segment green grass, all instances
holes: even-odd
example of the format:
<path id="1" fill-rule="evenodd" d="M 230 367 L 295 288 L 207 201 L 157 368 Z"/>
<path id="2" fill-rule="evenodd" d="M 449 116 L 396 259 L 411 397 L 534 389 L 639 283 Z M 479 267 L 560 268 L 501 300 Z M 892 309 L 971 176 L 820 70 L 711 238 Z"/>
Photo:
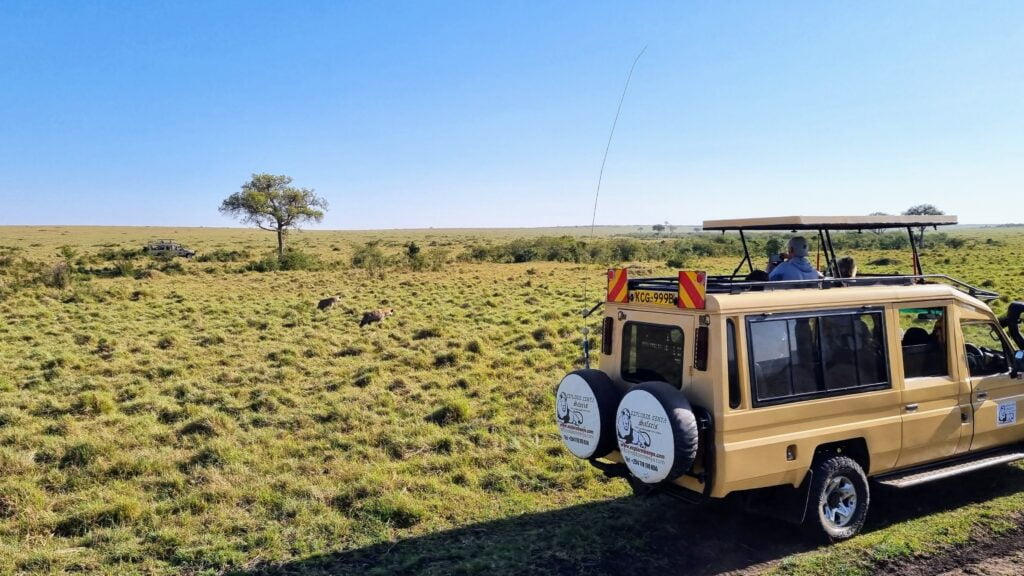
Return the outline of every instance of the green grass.
<path id="1" fill-rule="evenodd" d="M 578 362 L 584 277 L 590 302 L 603 297 L 603 267 L 553 263 L 489 264 L 455 262 L 462 248 L 480 240 L 499 242 L 516 238 L 517 231 L 420 231 L 372 233 L 306 232 L 291 236 L 292 245 L 315 255 L 326 265 L 318 271 L 242 272 L 238 261 L 184 261 L 164 273 L 132 277 L 76 276 L 67 288 L 17 285 L 14 270 L 0 267 L 0 486 L 0 573 L 214 573 L 287 563 L 314 573 L 317 558 L 335 558 L 342 573 L 404 541 L 388 559 L 395 571 L 421 572 L 436 549 L 453 549 L 448 561 L 433 560 L 436 572 L 587 572 L 614 569 L 613 553 L 662 565 L 656 539 L 642 531 L 649 518 L 675 518 L 673 508 L 625 500 L 626 484 L 607 480 L 563 450 L 551 414 L 551 389 Z M 1024 508 L 1020 495 L 1008 495 L 882 526 L 849 543 L 785 560 L 774 570 L 786 574 L 825 574 L 827 566 L 848 566 L 849 573 L 865 573 L 875 561 L 937 551 L 982 530 L 999 530 Z M 200 252 L 264 254 L 273 248 L 273 235 L 251 230 L 21 227 L 0 229 L 0 246 L 20 258 L 56 265 L 59 246 L 72 245 L 84 260 L 106 250 L 134 250 L 152 238 L 171 237 Z M 987 280 L 1014 298 L 1024 295 L 1024 268 L 1020 265 L 1024 239 L 1018 230 L 971 230 L 964 248 L 927 253 L 925 267 L 941 267 L 976 284 Z M 449 249 L 452 257 L 439 271 L 389 267 L 373 273 L 350 267 L 353 249 L 376 237 L 387 254 L 401 254 L 407 242 Z M 892 259 L 878 269 L 910 268 L 903 253 L 876 251 L 855 254 L 865 272 L 871 260 Z M 360 330 L 361 312 L 382 307 L 395 307 L 395 316 Z M 698 260 L 713 271 L 732 271 L 734 257 Z M 315 310 L 318 299 L 340 293 L 340 304 L 326 313 Z M 680 536 L 704 521 L 698 512 L 670 532 Z M 490 541 L 473 527 L 486 527 L 509 537 Z M 660 262 L 645 262 L 642 266 L 657 275 L 669 273 Z M 537 542 L 517 541 L 518 532 L 537 534 Z"/>

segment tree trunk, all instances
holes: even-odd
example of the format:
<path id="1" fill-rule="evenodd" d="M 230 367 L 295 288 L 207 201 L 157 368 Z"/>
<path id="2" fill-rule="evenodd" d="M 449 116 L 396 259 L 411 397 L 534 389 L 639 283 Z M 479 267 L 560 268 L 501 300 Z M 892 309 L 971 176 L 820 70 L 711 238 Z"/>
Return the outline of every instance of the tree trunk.
<path id="1" fill-rule="evenodd" d="M 284 229 L 281 227 L 277 228 L 278 252 L 279 260 L 284 258 Z"/>

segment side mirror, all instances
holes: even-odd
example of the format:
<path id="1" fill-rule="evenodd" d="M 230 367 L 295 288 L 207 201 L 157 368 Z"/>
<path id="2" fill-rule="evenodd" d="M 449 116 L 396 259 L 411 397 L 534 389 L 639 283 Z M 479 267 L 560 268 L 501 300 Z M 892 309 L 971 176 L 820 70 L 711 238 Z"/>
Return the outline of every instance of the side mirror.
<path id="1" fill-rule="evenodd" d="M 1013 360 L 1013 372 L 1019 375 L 1019 374 L 1024 373 L 1024 350 L 1019 350 L 1014 353 Z"/>

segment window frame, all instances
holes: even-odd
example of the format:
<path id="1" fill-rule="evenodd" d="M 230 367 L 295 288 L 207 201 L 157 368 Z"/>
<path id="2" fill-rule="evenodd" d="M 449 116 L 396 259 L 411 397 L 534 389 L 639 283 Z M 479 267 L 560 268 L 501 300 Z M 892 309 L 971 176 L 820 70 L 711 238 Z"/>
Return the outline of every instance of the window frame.
<path id="1" fill-rule="evenodd" d="M 851 395 L 889 389 L 893 388 L 890 353 L 888 345 L 888 330 L 885 305 L 851 308 L 831 309 L 781 313 L 770 313 L 749 315 L 745 317 L 747 368 L 751 398 L 751 406 L 755 408 L 780 405 L 819 399 Z M 785 321 L 796 319 L 818 319 L 819 331 L 821 318 L 836 316 L 852 316 L 857 317 L 868 314 L 875 315 L 881 326 L 881 340 L 880 345 L 882 349 L 885 381 L 871 384 L 828 390 L 824 374 L 820 373 L 825 390 L 810 393 L 794 394 L 761 400 L 758 393 L 755 369 L 754 339 L 752 333 L 752 325 L 760 322 Z M 818 335 L 816 349 L 819 359 L 824 356 L 822 338 Z M 816 366 L 816 374 L 820 372 L 820 368 Z"/>
<path id="2" fill-rule="evenodd" d="M 961 318 L 959 324 L 960 336 L 964 346 L 964 363 L 967 373 L 967 378 L 985 378 L 996 376 L 1010 374 L 1013 370 L 1013 358 L 1014 348 L 1009 343 L 999 324 L 989 319 L 969 319 Z M 970 365 L 968 360 L 966 351 L 967 339 L 963 329 L 965 325 L 986 325 L 995 332 L 1003 348 L 1004 361 L 1006 364 L 1006 370 L 994 373 L 974 375 L 970 371 Z"/>
<path id="3" fill-rule="evenodd" d="M 682 389 L 684 377 L 686 371 L 685 350 L 686 343 L 685 338 L 685 332 L 681 326 L 673 324 L 669 324 L 637 321 L 627 321 L 623 323 L 620 337 L 621 345 L 619 364 L 619 372 L 620 376 L 624 381 L 632 383 L 638 383 L 650 381 L 649 379 L 631 379 L 626 375 L 631 373 L 625 370 L 627 364 L 630 351 L 627 347 L 627 332 L 631 326 L 635 325 L 640 326 L 648 326 L 673 330 L 678 330 L 681 336 L 681 340 L 679 348 L 680 354 L 680 365 L 678 381 L 674 383 L 666 380 L 662 380 L 677 388 Z"/>

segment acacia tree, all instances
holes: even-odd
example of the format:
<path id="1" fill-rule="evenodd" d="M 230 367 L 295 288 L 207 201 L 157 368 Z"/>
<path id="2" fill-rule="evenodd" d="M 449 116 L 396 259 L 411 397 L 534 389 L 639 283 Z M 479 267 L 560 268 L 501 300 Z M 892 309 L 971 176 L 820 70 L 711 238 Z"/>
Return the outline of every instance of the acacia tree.
<path id="1" fill-rule="evenodd" d="M 285 249 L 285 237 L 289 229 L 299 228 L 301 224 L 308 222 L 321 222 L 327 207 L 327 201 L 315 195 L 312 189 L 290 187 L 293 179 L 287 175 L 253 174 L 250 181 L 242 185 L 241 190 L 232 194 L 222 202 L 219 211 L 223 214 L 238 218 L 244 224 L 255 225 L 258 229 L 276 232 L 278 243 L 278 257 L 283 258 Z"/>
<path id="2" fill-rule="evenodd" d="M 944 215 L 944 212 L 932 204 L 919 204 L 911 207 L 904 211 L 902 215 Z M 918 227 L 918 244 L 922 244 L 925 228 L 925 227 Z"/>

